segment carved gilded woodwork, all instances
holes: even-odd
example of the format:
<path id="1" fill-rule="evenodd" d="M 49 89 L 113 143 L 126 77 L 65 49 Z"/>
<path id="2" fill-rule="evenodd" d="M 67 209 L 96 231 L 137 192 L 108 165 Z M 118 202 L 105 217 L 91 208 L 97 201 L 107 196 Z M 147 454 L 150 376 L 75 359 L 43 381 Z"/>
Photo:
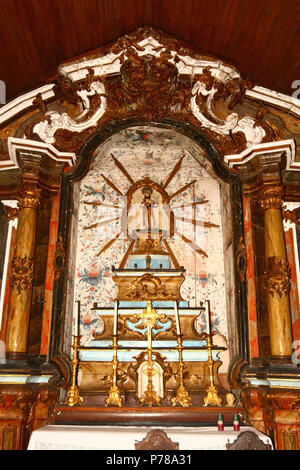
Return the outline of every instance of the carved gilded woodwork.
<path id="1" fill-rule="evenodd" d="M 180 287 L 184 281 L 184 275 L 175 276 L 155 276 L 150 273 L 146 273 L 140 276 L 132 276 L 120 275 L 112 277 L 113 281 L 118 285 L 118 292 L 117 299 L 120 300 L 177 300 L 183 300 L 180 293 Z"/>
<path id="2" fill-rule="evenodd" d="M 20 210 L 23 209 L 37 209 L 38 206 L 40 202 L 41 190 L 42 189 L 38 188 L 35 184 L 28 183 L 25 183 L 22 188 L 20 196 L 18 197 L 18 201 Z"/>
<path id="3" fill-rule="evenodd" d="M 176 66 L 168 62 L 171 57 L 170 52 L 163 52 L 157 57 L 148 54 L 140 57 L 134 48 L 130 47 L 126 51 L 127 60 L 121 66 L 120 70 L 121 78 L 121 82 L 124 92 L 124 100 L 127 106 L 135 105 L 135 109 L 141 110 L 146 119 L 150 121 L 165 114 L 172 105 L 172 98 L 177 88 L 178 82 L 178 72 Z"/>
<path id="4" fill-rule="evenodd" d="M 295 208 L 297 209 L 290 210 L 282 209 L 282 216 L 283 220 L 288 221 L 292 222 L 290 223 L 298 224 L 300 221 L 299 217 L 300 213 L 300 208 Z"/>
<path id="5" fill-rule="evenodd" d="M 261 191 L 260 196 L 260 203 L 264 210 L 273 209 L 280 209 L 282 208 L 283 200 L 283 189 L 280 185 L 278 186 L 273 185 L 270 187 L 266 187 Z"/>
<path id="6" fill-rule="evenodd" d="M 4 206 L 5 210 L 7 214 L 7 221 L 13 220 L 19 216 L 20 208 L 15 208 L 5 205 Z"/>
<path id="7" fill-rule="evenodd" d="M 87 138 L 100 126 L 114 119 L 119 119 L 125 116 L 136 116 L 147 122 L 155 120 L 160 121 L 173 115 L 179 121 L 188 121 L 201 127 L 223 155 L 240 152 L 251 145 L 278 139 L 280 131 L 261 109 L 260 102 L 255 118 L 252 111 L 248 115 L 244 97 L 255 85 L 248 80 L 243 80 L 238 71 L 232 67 L 213 58 L 201 57 L 183 46 L 175 39 L 166 38 L 164 34 L 152 28 L 144 27 L 122 38 L 100 54 L 85 57 L 82 61 L 84 67 L 76 74 L 76 63 L 62 64 L 57 75 L 52 81 L 52 94 L 59 105 L 47 110 L 47 105 L 41 93 L 36 93 L 34 103 L 41 111 L 25 131 L 27 138 L 55 144 L 58 149 L 76 152 Z M 243 104 L 238 113 L 234 111 L 237 106 Z"/>
<path id="8" fill-rule="evenodd" d="M 248 414 L 248 423 L 265 433 L 271 436 L 276 450 L 299 450 L 300 426 L 300 422 L 299 405 L 297 408 L 297 403 L 299 403 L 299 390 L 290 388 L 274 388 L 259 386 L 261 387 L 252 387 L 248 384 L 243 390 L 241 394 L 242 402 Z M 283 371 L 279 376 L 286 377 Z"/>
<path id="9" fill-rule="evenodd" d="M 11 285 L 16 287 L 18 294 L 19 294 L 23 291 L 31 288 L 34 274 L 34 257 L 29 257 L 25 256 L 14 256 L 12 260 L 11 267 L 11 280 L 10 278 Z"/>
<path id="10" fill-rule="evenodd" d="M 285 429 L 284 428 L 281 432 L 282 435 L 283 449 L 292 451 L 294 450 L 298 450 L 297 439 L 297 431 L 295 428 L 294 430 L 289 428 Z"/>
<path id="11" fill-rule="evenodd" d="M 65 249 L 63 241 L 62 236 L 63 235 L 59 234 L 57 240 L 55 248 L 54 257 L 54 278 L 56 281 L 59 280 L 64 269 L 65 265 L 66 256 Z"/>
<path id="12" fill-rule="evenodd" d="M 163 389 L 166 391 L 167 383 L 174 374 L 170 363 L 165 362 L 165 357 L 157 351 L 151 351 L 155 362 L 159 364 L 163 372 Z M 143 363 L 146 361 L 147 352 L 143 351 L 135 357 L 136 362 L 129 365 L 127 369 L 126 376 L 134 380 L 135 386 L 135 390 L 137 394 L 138 388 L 138 371 Z"/>
<path id="13" fill-rule="evenodd" d="M 265 290 L 273 296 L 277 294 L 281 297 L 285 294 L 289 293 L 291 282 L 290 284 L 291 270 L 288 263 L 284 263 L 284 261 L 278 257 L 273 256 L 266 259 L 265 266 L 266 266 L 264 275 L 265 277 Z"/>
<path id="14" fill-rule="evenodd" d="M 133 313 L 130 315 L 120 315 L 118 319 L 118 333 L 119 339 L 138 339 L 145 335 L 143 330 L 139 330 L 136 324 L 140 322 L 139 318 Z M 155 331 L 155 339 L 173 340 L 176 333 L 174 315 L 173 317 L 173 311 L 160 323 L 165 325 L 170 324 L 167 329 L 161 327 Z M 182 313 L 180 315 L 182 333 L 185 339 L 193 339 L 198 338 L 195 327 L 195 316 Z M 96 340 L 110 339 L 113 331 L 113 314 L 109 315 L 104 315 L 98 314 L 103 322 L 103 331 L 100 333 L 94 332 L 92 337 Z"/>
<path id="15" fill-rule="evenodd" d="M 7 425 L 0 425 L 0 436 L 1 442 L 0 446 L 1 450 L 16 450 L 17 432 L 18 430 L 16 425 L 13 425 L 9 424 Z"/>
<path id="16" fill-rule="evenodd" d="M 243 236 L 241 236 L 239 240 L 239 241 L 237 249 L 237 258 L 236 263 L 238 274 L 242 283 L 245 282 L 246 273 L 247 269 L 247 253 L 246 248 L 245 241 Z"/>
<path id="17" fill-rule="evenodd" d="M 2 401 L 0 401 L 0 450 L 26 450 L 30 434 L 33 430 L 43 426 L 51 421 L 51 415 L 57 400 L 59 390 L 57 386 L 57 380 L 53 378 L 52 383 L 47 385 L 35 384 L 1 384 L 1 391 Z"/>

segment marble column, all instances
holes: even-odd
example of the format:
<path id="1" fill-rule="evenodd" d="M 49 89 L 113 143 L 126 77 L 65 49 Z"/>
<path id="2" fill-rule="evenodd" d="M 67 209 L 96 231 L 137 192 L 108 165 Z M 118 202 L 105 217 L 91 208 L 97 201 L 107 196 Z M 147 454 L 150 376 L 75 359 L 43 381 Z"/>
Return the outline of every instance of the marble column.
<path id="1" fill-rule="evenodd" d="M 284 360 L 289 358 L 292 353 L 292 331 L 289 299 L 290 281 L 290 271 L 287 260 L 283 224 L 281 209 L 283 201 L 283 190 L 281 185 L 265 185 L 260 194 L 260 203 L 264 210 L 265 253 L 265 286 L 269 319 L 269 325 L 271 354 L 275 359 Z"/>
<path id="2" fill-rule="evenodd" d="M 6 335 L 6 351 L 9 356 L 18 357 L 25 357 L 27 350 L 27 345 L 29 325 L 32 290 L 32 286 L 34 271 L 34 259 L 36 228 L 37 209 L 39 202 L 41 190 L 32 182 L 27 182 L 24 179 L 21 193 L 19 197 L 19 215 L 16 239 L 16 246 L 11 268 L 10 302 Z"/>
<path id="3" fill-rule="evenodd" d="M 243 187 L 243 196 L 258 200 L 264 210 L 265 266 L 264 273 L 265 293 L 268 313 L 271 356 L 271 360 L 290 364 L 292 352 L 292 330 L 289 295 L 290 285 L 290 270 L 288 266 L 282 216 L 282 206 L 285 194 L 289 194 L 290 201 L 297 193 L 296 172 L 300 170 L 300 165 L 295 162 L 296 154 L 296 147 L 293 139 L 263 143 L 256 146 L 251 146 L 239 155 L 230 155 L 224 159 L 229 166 L 238 173 Z"/>

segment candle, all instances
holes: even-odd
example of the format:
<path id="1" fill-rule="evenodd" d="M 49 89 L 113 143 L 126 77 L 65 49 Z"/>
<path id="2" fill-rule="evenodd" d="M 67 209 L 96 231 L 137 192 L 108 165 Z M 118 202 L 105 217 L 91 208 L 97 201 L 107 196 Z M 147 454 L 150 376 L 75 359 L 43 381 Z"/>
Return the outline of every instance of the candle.
<path id="1" fill-rule="evenodd" d="M 217 421 L 218 427 L 218 431 L 224 431 L 224 425 L 223 418 L 223 414 L 219 413 L 218 416 Z"/>
<path id="2" fill-rule="evenodd" d="M 79 330 L 80 312 L 80 300 L 77 300 L 77 309 L 75 309 L 75 328 L 74 335 L 77 336 L 79 335 Z"/>
<path id="3" fill-rule="evenodd" d="M 238 414 L 234 414 L 233 423 L 234 431 L 238 431 L 240 430 L 240 426 Z"/>
<path id="4" fill-rule="evenodd" d="M 206 319 L 207 325 L 207 334 L 209 334 L 210 336 L 211 332 L 210 315 L 210 302 L 208 299 L 206 302 L 206 309 L 207 321 Z"/>
<path id="5" fill-rule="evenodd" d="M 115 300 L 114 303 L 114 320 L 113 331 L 113 335 L 116 336 L 117 334 L 117 330 L 118 314 L 118 300 Z"/>
<path id="6" fill-rule="evenodd" d="M 175 299 L 174 304 L 175 317 L 176 325 L 177 335 L 180 335 L 181 334 L 180 327 L 179 317 L 177 301 Z"/>

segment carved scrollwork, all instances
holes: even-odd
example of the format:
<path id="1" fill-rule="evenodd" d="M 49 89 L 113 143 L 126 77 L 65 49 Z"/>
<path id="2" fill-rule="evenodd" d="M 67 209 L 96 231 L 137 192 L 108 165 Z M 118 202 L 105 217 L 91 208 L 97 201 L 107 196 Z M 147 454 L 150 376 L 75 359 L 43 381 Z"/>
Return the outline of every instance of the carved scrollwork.
<path id="1" fill-rule="evenodd" d="M 57 239 L 54 257 L 54 278 L 56 281 L 59 280 L 65 266 L 65 259 L 66 257 L 65 250 L 61 234 L 60 233 Z"/>
<path id="2" fill-rule="evenodd" d="M 239 434 L 236 440 L 232 443 L 227 442 L 226 447 L 227 450 L 271 450 L 272 448 L 270 444 L 265 444 L 258 436 L 255 432 L 251 431 L 244 431 Z"/>
<path id="3" fill-rule="evenodd" d="M 166 384 L 170 378 L 174 375 L 173 371 L 169 363 L 165 363 L 165 357 L 158 352 L 153 352 L 153 356 L 154 360 L 158 363 L 164 372 L 163 373 L 164 391 L 166 388 Z M 136 362 L 135 364 L 129 364 L 127 371 L 127 376 L 133 379 L 135 383 L 137 391 L 138 383 L 138 370 L 143 362 L 144 362 L 147 354 L 146 352 L 142 352 L 137 356 L 135 356 Z"/>
<path id="4" fill-rule="evenodd" d="M 5 407 L 6 403 L 4 395 L 1 393 L 0 394 L 0 408 L 3 407 Z"/>
<path id="5" fill-rule="evenodd" d="M 264 210 L 271 209 L 281 209 L 283 202 L 283 190 L 281 186 L 277 186 L 273 185 L 271 186 L 263 189 L 260 194 L 260 203 L 262 207 Z"/>
<path id="6" fill-rule="evenodd" d="M 283 449 L 286 450 L 298 450 L 297 441 L 297 429 L 293 429 L 292 427 L 286 427 L 288 428 L 282 430 L 282 435 Z"/>
<path id="7" fill-rule="evenodd" d="M 266 261 L 265 278 L 265 288 L 273 297 L 276 293 L 281 297 L 289 292 L 290 288 L 290 269 L 288 263 L 284 263 L 281 258 L 275 257 L 268 257 Z"/>
<path id="8" fill-rule="evenodd" d="M 12 220 L 13 220 L 19 216 L 20 209 L 19 208 L 15 208 L 5 205 L 4 206 L 5 210 L 7 214 L 7 220 L 8 222 Z"/>
<path id="9" fill-rule="evenodd" d="M 179 443 L 173 442 L 163 430 L 156 429 L 149 431 L 143 440 L 135 443 L 135 450 L 179 450 Z"/>
<path id="10" fill-rule="evenodd" d="M 81 88 L 71 84 L 68 79 L 60 82 L 55 89 L 59 100 L 66 99 L 73 104 L 77 104 L 78 101 L 81 101 L 82 112 L 77 116 L 73 118 L 67 113 L 61 113 L 57 111 L 50 111 L 44 114 L 45 118 L 33 126 L 32 133 L 37 135 L 43 142 L 54 144 L 56 140 L 55 134 L 58 130 L 63 131 L 63 130 L 79 134 L 89 129 L 94 127 L 105 112 L 106 108 L 106 94 L 104 84 L 98 78 L 94 77 L 93 72 L 90 71 L 86 78 L 85 85 Z"/>
<path id="11" fill-rule="evenodd" d="M 247 255 L 245 242 L 243 236 L 241 236 L 239 240 L 239 242 L 237 252 L 237 269 L 238 273 L 241 283 L 245 282 L 245 279 L 247 267 Z"/>
<path id="12" fill-rule="evenodd" d="M 193 85 L 191 101 L 191 110 L 198 121 L 206 128 L 224 136 L 240 133 L 244 134 L 247 141 L 247 145 L 252 145 L 261 143 L 267 134 L 263 126 L 261 126 L 257 120 L 247 116 L 240 118 L 238 114 L 234 112 L 227 115 L 225 119 L 220 119 L 216 114 L 214 110 L 214 102 L 221 97 L 228 100 L 227 108 L 228 110 L 232 108 L 234 104 L 240 100 L 244 93 L 243 88 L 242 81 L 235 78 L 227 81 L 223 83 L 219 80 L 209 79 L 211 72 L 208 68 L 205 73 L 199 75 Z"/>
<path id="13" fill-rule="evenodd" d="M 11 286 L 15 286 L 19 295 L 22 291 L 30 288 L 32 284 L 34 272 L 34 257 L 29 257 L 25 256 L 18 256 L 13 257 L 11 267 Z"/>
<path id="14" fill-rule="evenodd" d="M 24 208 L 29 209 L 35 209 L 39 206 L 41 193 L 41 189 L 39 188 L 34 184 L 26 182 L 27 183 L 23 183 L 23 187 L 18 199 L 19 208 L 22 209 Z"/>
<path id="15" fill-rule="evenodd" d="M 282 209 L 282 214 L 283 220 L 288 221 L 295 224 L 299 224 L 300 222 L 299 218 L 300 214 L 300 208 L 297 208 L 293 210 Z"/>
<path id="16" fill-rule="evenodd" d="M 172 57 L 169 51 L 162 51 L 158 57 L 148 54 L 143 56 L 139 56 L 135 49 L 131 47 L 126 50 L 127 59 L 122 65 L 120 70 L 121 74 L 121 83 L 123 88 L 125 101 L 130 105 L 141 110 L 147 119 L 151 119 L 160 114 L 165 114 L 172 103 L 172 99 L 178 84 L 178 72 L 176 66 L 167 61 Z"/>

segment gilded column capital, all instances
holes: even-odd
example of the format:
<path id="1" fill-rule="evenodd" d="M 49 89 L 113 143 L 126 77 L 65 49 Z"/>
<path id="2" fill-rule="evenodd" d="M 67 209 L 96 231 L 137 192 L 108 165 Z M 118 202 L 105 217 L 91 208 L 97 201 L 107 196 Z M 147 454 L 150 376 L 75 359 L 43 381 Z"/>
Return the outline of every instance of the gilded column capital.
<path id="1" fill-rule="evenodd" d="M 18 197 L 18 201 L 20 209 L 27 208 L 36 209 L 38 206 L 40 202 L 41 189 L 37 187 L 34 183 L 24 183 L 21 191 Z"/>
<path id="2" fill-rule="evenodd" d="M 290 287 L 290 271 L 289 264 L 285 262 L 280 258 L 275 256 L 273 256 L 266 259 L 266 266 L 264 274 L 265 289 L 269 293 L 274 297 L 276 293 L 281 297 L 284 295 L 289 293 Z"/>
<path id="3" fill-rule="evenodd" d="M 283 189 L 281 185 L 277 186 L 273 185 L 269 187 L 265 187 L 260 191 L 259 196 L 259 201 L 261 206 L 264 210 L 271 209 L 281 209 L 284 201 L 283 196 Z"/>

